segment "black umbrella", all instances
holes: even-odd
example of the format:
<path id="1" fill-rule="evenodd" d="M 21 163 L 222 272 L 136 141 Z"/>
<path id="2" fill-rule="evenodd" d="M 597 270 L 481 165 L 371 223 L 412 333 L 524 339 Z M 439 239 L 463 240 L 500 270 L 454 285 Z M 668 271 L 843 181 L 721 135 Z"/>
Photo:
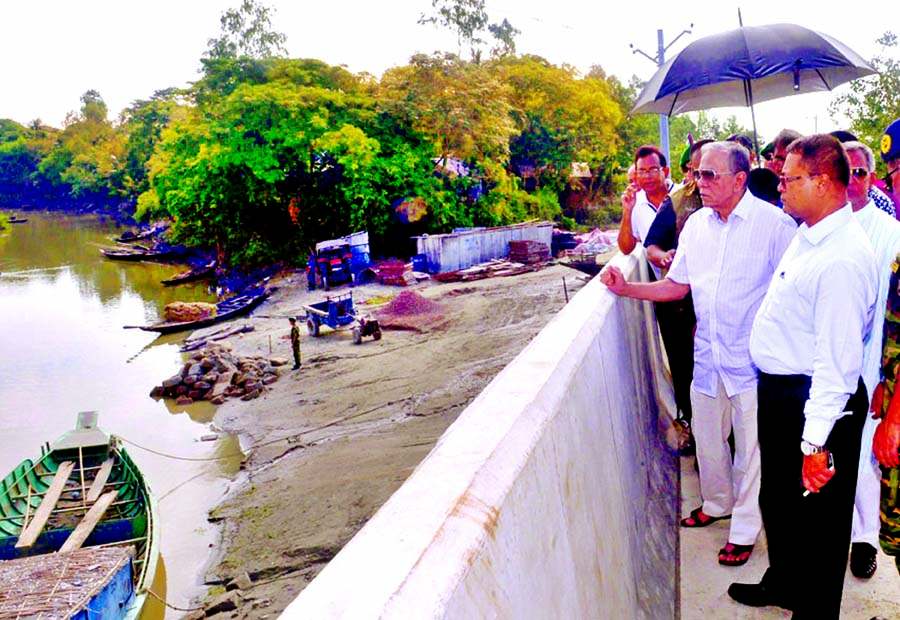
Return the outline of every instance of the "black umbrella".
<path id="1" fill-rule="evenodd" d="M 775 24 L 743 27 L 694 41 L 662 66 L 643 89 L 633 108 L 632 113 L 653 113 L 669 115 L 718 107 L 749 106 L 753 114 L 753 104 L 790 95 L 829 90 L 845 82 L 875 73 L 874 69 L 854 51 L 832 37 L 794 24 Z"/>

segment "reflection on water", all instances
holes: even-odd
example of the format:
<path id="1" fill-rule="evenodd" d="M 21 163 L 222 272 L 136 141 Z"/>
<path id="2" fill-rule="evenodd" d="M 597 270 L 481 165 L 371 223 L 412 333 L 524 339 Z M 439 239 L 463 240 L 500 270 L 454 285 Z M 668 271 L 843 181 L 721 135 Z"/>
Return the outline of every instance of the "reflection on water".
<path id="1" fill-rule="evenodd" d="M 0 374 L 0 426 L 4 439 L 0 457 L 0 477 L 25 458 L 36 456 L 42 443 L 51 441 L 73 427 L 78 410 L 98 410 L 101 428 L 142 446 L 126 445 L 160 500 L 161 546 L 170 577 L 165 597 L 173 606 L 190 607 L 191 598 L 203 593 L 201 571 L 217 532 L 206 521 L 207 512 L 220 498 L 239 461 L 237 440 L 226 437 L 210 443 L 199 439 L 208 434 L 214 408 L 206 402 L 183 408 L 148 397 L 152 387 L 181 368 L 186 356 L 177 350 L 185 334 L 157 338 L 156 334 L 122 327 L 158 321 L 164 305 L 172 301 L 215 301 L 203 283 L 190 287 L 162 287 L 160 280 L 186 268 L 182 265 L 112 261 L 100 255 L 99 247 L 111 246 L 120 229 L 95 217 L 28 212 L 28 222 L 0 231 L 0 324 L 3 328 Z M 169 610 L 172 619 L 181 614 Z"/>

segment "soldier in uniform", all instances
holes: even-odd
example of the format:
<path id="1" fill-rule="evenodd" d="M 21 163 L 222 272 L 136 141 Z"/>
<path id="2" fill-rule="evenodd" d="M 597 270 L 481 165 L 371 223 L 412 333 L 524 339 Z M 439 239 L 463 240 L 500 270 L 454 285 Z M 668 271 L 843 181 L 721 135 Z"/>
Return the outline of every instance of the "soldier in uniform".
<path id="1" fill-rule="evenodd" d="M 290 316 L 289 321 L 291 326 L 290 337 L 294 361 L 294 365 L 292 369 L 295 370 L 299 369 L 302 364 L 300 346 L 300 330 L 296 323 L 296 319 Z"/>
<path id="2" fill-rule="evenodd" d="M 900 452 L 900 398 L 897 394 L 897 381 L 900 374 L 900 254 L 893 263 L 885 314 L 882 370 L 883 378 L 876 391 L 872 407 L 875 416 L 883 419 L 874 432 L 873 452 L 882 467 L 881 494 L 881 526 L 879 541 L 884 553 L 894 558 L 900 572 Z M 886 129 L 881 142 L 881 157 L 888 165 L 888 179 L 892 180 L 900 166 L 900 118 Z"/>

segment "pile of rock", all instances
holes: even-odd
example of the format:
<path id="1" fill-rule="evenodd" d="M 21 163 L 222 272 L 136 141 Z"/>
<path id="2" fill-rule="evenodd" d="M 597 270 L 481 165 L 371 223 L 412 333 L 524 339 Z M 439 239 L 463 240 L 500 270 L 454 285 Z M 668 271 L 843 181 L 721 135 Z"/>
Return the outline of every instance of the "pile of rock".
<path id="1" fill-rule="evenodd" d="M 258 397 L 266 386 L 276 381 L 279 376 L 279 367 L 287 363 L 285 359 L 256 356 L 239 357 L 235 355 L 227 344 L 212 343 L 193 353 L 180 372 L 163 381 L 161 385 L 154 387 L 149 396 L 155 398 L 176 398 L 179 405 L 187 405 L 199 400 L 207 400 L 215 404 L 222 404 L 228 397 L 241 397 L 244 401 Z"/>

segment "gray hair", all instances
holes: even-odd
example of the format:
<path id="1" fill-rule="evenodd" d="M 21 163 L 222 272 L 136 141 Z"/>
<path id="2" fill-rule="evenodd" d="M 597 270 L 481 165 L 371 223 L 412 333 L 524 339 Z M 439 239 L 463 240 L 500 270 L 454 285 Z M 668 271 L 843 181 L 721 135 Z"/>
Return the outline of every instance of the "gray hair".
<path id="1" fill-rule="evenodd" d="M 715 150 L 726 154 L 729 163 L 730 171 L 733 173 L 743 172 L 748 176 L 750 171 L 749 152 L 738 142 L 718 141 L 707 144 L 702 148 L 704 153 Z"/>
<path id="2" fill-rule="evenodd" d="M 875 161 L 874 154 L 871 148 L 865 144 L 858 141 L 848 141 L 843 144 L 844 148 L 848 155 L 852 152 L 860 151 L 864 153 L 867 168 L 869 172 L 873 172 L 875 169 Z"/>

